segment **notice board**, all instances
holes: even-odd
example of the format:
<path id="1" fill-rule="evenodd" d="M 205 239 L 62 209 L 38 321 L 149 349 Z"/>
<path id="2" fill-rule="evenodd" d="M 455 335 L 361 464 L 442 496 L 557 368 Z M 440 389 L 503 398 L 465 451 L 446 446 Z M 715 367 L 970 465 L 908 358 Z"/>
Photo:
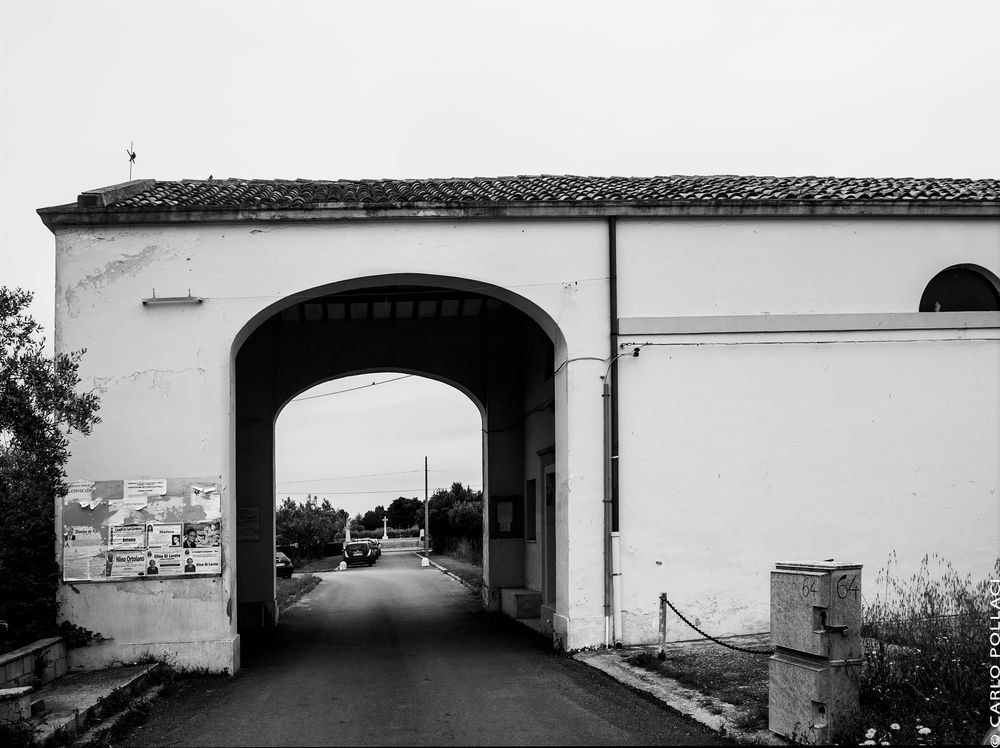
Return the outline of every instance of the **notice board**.
<path id="1" fill-rule="evenodd" d="M 67 582 L 105 582 L 137 579 L 222 575 L 221 543 L 223 487 L 219 476 L 204 478 L 145 478 L 106 480 L 73 480 L 68 485 L 68 492 L 63 500 L 62 523 L 62 577 Z"/>

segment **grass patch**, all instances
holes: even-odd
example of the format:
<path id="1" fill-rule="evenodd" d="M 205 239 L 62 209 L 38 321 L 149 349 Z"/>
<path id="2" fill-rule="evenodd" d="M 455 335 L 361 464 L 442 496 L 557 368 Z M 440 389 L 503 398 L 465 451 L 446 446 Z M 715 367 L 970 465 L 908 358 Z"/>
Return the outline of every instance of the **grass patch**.
<path id="1" fill-rule="evenodd" d="M 450 553 L 443 554 L 432 554 L 431 558 L 437 564 L 445 568 L 464 582 L 473 590 L 475 594 L 479 595 L 483 587 L 483 573 L 481 561 L 477 564 L 464 559 Z"/>
<path id="2" fill-rule="evenodd" d="M 970 576 L 960 577 L 949 563 L 937 556 L 925 556 L 918 571 L 903 581 L 894 573 L 895 555 L 876 577 L 874 601 L 865 607 L 863 633 L 866 638 L 860 689 L 861 709 L 856 725 L 841 738 L 846 744 L 870 740 L 899 744 L 979 744 L 989 723 L 989 681 L 986 664 L 989 660 L 989 617 L 991 613 L 989 580 L 973 581 Z M 1000 578 L 1000 559 L 993 568 L 993 579 Z"/>
<path id="3" fill-rule="evenodd" d="M 342 553 L 337 555 L 305 560 L 296 563 L 295 572 L 301 574 L 331 571 L 336 570 L 342 560 Z"/>
<path id="4" fill-rule="evenodd" d="M 661 674 L 701 693 L 713 696 L 738 708 L 740 712 L 740 726 L 749 729 L 767 727 L 768 675 L 768 658 L 734 651 L 708 642 L 684 645 L 666 645 L 662 659 L 652 652 L 644 651 L 632 655 L 625 660 L 633 665 Z"/>
<path id="5" fill-rule="evenodd" d="M 467 538 L 462 538 L 452 541 L 447 544 L 445 552 L 449 557 L 464 564 L 477 567 L 481 570 L 483 562 L 482 559 L 482 549 L 481 544 L 477 544 L 471 541 Z"/>
<path id="6" fill-rule="evenodd" d="M 96 730 L 97 734 L 91 739 L 82 745 L 82 748 L 105 748 L 117 744 L 121 744 L 130 733 L 147 721 L 151 712 L 151 706 L 148 701 L 142 700 L 129 706 L 117 716 L 110 726 L 102 730 Z"/>
<path id="7" fill-rule="evenodd" d="M 320 578 L 312 574 L 306 574 L 293 575 L 290 579 L 277 578 L 277 601 L 279 612 L 283 612 L 320 583 Z"/>
<path id="8" fill-rule="evenodd" d="M 918 571 L 906 580 L 894 573 L 895 558 L 877 576 L 863 610 L 863 665 L 860 672 L 860 712 L 836 739 L 842 743 L 950 745 L 980 743 L 989 724 L 989 625 L 993 599 L 987 579 L 974 582 L 969 575 L 960 576 L 948 562 L 936 556 L 925 556 Z M 732 651 L 704 642 L 682 645 L 667 645 L 662 660 L 648 650 L 631 655 L 627 662 L 671 678 L 688 687 L 736 706 L 740 712 L 732 726 L 750 729 L 767 727 L 768 659 Z M 993 569 L 992 579 L 1000 579 L 1000 559 Z"/>

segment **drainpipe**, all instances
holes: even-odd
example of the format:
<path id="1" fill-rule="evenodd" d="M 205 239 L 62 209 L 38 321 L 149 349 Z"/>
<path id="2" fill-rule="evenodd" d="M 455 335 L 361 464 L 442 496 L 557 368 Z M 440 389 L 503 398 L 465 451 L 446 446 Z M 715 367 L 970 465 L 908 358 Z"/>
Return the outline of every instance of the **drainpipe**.
<path id="1" fill-rule="evenodd" d="M 616 458 L 614 445 L 616 396 L 612 388 L 611 371 L 620 355 L 617 351 L 618 330 L 617 307 L 617 218 L 611 216 L 608 221 L 609 281 L 609 340 L 610 348 L 608 368 L 605 373 L 602 390 L 604 421 L 604 489 L 603 493 L 604 523 L 604 578 L 605 648 L 615 644 L 620 632 L 616 631 L 615 622 L 621 618 L 613 610 L 615 598 L 615 571 L 613 558 L 614 502 L 614 462 Z"/>
<path id="2" fill-rule="evenodd" d="M 612 488 L 611 465 L 612 461 L 611 446 L 611 392 L 609 371 L 615 360 L 613 357 L 604 378 L 603 390 L 604 434 L 604 489 L 603 493 L 604 525 L 604 605 L 605 627 L 605 648 L 610 647 L 613 639 L 613 618 L 612 609 L 613 590 L 612 535 Z"/>
<path id="3" fill-rule="evenodd" d="M 621 575 L 620 570 L 620 540 L 619 533 L 613 529 L 614 465 L 618 457 L 613 448 L 614 398 L 611 371 L 618 359 L 624 356 L 638 357 L 640 348 L 636 347 L 631 351 L 613 354 L 603 377 L 603 387 L 602 394 L 604 407 L 604 547 L 605 599 L 605 646 L 619 648 L 621 644 L 621 593 L 618 579 Z"/>

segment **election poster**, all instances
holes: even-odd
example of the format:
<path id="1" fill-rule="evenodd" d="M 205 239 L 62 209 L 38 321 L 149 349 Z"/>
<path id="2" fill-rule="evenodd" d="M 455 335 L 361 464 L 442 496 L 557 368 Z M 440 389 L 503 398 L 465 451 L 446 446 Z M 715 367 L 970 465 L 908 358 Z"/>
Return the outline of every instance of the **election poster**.
<path id="1" fill-rule="evenodd" d="M 131 551 L 120 551 L 113 549 L 108 551 L 106 561 L 107 577 L 114 578 L 144 576 L 147 562 L 145 550 Z"/>
<path id="2" fill-rule="evenodd" d="M 151 523 L 146 525 L 146 548 L 178 548 L 182 547 L 183 527 L 182 523 Z"/>
<path id="3" fill-rule="evenodd" d="M 72 525 L 64 528 L 63 540 L 64 575 L 77 579 L 88 579 L 103 574 L 105 560 L 102 555 L 106 545 L 100 528 L 84 525 Z"/>
<path id="4" fill-rule="evenodd" d="M 221 548 L 193 548 L 183 550 L 183 573 L 212 574 L 221 574 Z"/>
<path id="5" fill-rule="evenodd" d="M 146 575 L 173 576 L 182 574 L 183 560 L 183 552 L 181 548 L 169 549 L 152 549 L 147 552 L 147 564 Z"/>
<path id="6" fill-rule="evenodd" d="M 183 548 L 196 548 L 217 547 L 221 546 L 221 521 L 211 522 L 189 522 L 184 524 L 184 539 L 182 544 Z"/>
<path id="7" fill-rule="evenodd" d="M 144 525 L 134 524 L 129 524 L 125 525 L 114 525 L 110 527 L 109 542 L 110 548 L 123 550 L 136 549 L 145 549 L 146 545 L 146 531 Z"/>

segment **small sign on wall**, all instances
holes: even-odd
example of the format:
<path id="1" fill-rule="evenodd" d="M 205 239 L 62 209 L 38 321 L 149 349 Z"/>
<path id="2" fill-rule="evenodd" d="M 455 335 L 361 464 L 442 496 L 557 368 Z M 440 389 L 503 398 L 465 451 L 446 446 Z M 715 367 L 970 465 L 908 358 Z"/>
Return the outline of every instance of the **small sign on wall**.
<path id="1" fill-rule="evenodd" d="M 495 539 L 508 538 L 523 538 L 523 496 L 490 496 L 490 537 Z"/>
<path id="2" fill-rule="evenodd" d="M 236 536 L 237 542 L 254 542 L 260 540 L 260 507 L 238 507 L 236 511 Z"/>

